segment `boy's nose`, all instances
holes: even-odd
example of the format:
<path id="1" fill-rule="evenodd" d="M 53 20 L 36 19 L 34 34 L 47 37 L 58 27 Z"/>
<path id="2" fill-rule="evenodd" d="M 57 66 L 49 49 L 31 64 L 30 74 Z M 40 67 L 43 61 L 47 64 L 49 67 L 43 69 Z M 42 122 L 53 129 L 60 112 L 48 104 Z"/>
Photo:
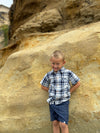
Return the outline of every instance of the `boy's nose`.
<path id="1" fill-rule="evenodd" d="M 55 67 L 57 67 L 56 63 L 54 66 Z"/>

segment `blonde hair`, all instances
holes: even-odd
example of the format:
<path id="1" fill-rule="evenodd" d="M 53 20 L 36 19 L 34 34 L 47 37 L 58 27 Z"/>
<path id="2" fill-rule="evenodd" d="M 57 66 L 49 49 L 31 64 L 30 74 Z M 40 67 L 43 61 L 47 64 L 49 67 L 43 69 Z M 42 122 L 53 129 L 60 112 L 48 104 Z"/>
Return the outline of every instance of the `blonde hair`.
<path id="1" fill-rule="evenodd" d="M 65 58 L 64 55 L 60 50 L 56 50 L 52 53 L 51 58 L 53 57 L 58 59 L 61 58 L 64 62 Z"/>

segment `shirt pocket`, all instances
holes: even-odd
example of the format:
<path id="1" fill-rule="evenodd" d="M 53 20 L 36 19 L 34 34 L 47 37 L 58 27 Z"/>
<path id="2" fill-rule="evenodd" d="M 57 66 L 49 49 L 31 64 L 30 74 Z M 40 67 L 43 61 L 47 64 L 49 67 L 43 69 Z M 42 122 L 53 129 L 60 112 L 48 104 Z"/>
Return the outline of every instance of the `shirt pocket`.
<path id="1" fill-rule="evenodd" d="M 54 82 L 55 80 L 52 76 L 50 79 L 50 85 L 54 85 Z"/>

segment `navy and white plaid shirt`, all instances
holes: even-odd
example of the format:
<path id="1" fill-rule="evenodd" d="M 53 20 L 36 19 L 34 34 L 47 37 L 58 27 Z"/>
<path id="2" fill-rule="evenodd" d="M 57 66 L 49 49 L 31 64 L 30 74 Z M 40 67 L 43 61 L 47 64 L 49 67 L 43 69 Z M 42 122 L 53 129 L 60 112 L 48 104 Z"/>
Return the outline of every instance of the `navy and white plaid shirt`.
<path id="1" fill-rule="evenodd" d="M 79 78 L 71 71 L 62 67 L 59 71 L 55 72 L 53 70 L 47 73 L 44 77 L 40 83 L 42 83 L 40 84 L 50 89 L 48 90 L 49 94 L 49 98 L 47 100 L 48 103 L 51 104 L 59 104 L 63 102 L 68 101 L 70 98 L 70 81 L 72 85 L 75 85 L 79 80 Z"/>

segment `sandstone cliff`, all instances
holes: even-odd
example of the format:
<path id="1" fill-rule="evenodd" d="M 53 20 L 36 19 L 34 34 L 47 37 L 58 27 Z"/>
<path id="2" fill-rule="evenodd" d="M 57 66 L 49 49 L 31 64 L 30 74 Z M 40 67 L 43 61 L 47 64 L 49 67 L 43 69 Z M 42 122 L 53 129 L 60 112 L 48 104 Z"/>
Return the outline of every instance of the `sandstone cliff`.
<path id="1" fill-rule="evenodd" d="M 58 32 L 44 33 L 33 35 L 25 38 L 18 43 L 7 47 L 0 52 L 1 61 L 0 78 L 0 133 L 52 133 L 52 128 L 51 124 L 49 120 L 49 112 L 48 105 L 46 101 L 48 94 L 42 90 L 41 91 L 40 85 L 40 81 L 44 75 L 47 71 L 51 70 L 49 62 L 49 56 L 55 49 L 59 49 L 63 51 L 66 59 L 66 63 L 65 67 L 73 71 L 80 77 L 81 85 L 79 89 L 74 93 L 72 95 L 70 102 L 70 108 L 69 117 L 70 115 L 69 125 L 70 133 L 100 133 L 100 22 L 96 23 L 81 27 L 77 29 L 68 32 L 66 30 Z"/>
<path id="2" fill-rule="evenodd" d="M 28 0 L 30 1 L 24 0 L 14 0 L 14 3 L 11 8 L 9 13 L 10 17 L 9 15 L 11 25 L 10 30 L 10 34 L 9 32 L 10 40 L 12 37 L 14 41 L 21 37 L 22 37 L 23 34 L 35 33 L 40 32 L 44 33 L 47 32 L 58 31 L 64 29 L 68 29 L 77 27 L 90 23 L 95 22 L 100 20 L 100 1 L 98 0 Z"/>
<path id="3" fill-rule="evenodd" d="M 100 22 L 96 22 L 100 20 L 100 0 L 34 0 L 14 0 L 14 4 L 13 4 L 9 13 L 10 23 L 10 45 L 0 50 L 0 133 L 52 133 L 52 125 L 49 119 L 49 109 L 48 105 L 46 101 L 48 94 L 42 90 L 40 86 L 40 82 L 44 75 L 47 71 L 51 70 L 49 59 L 50 54 L 55 50 L 58 49 L 62 50 L 65 55 L 66 62 L 65 67 L 75 72 L 80 78 L 81 86 L 72 94 L 70 102 L 69 121 L 69 127 L 70 133 L 100 133 Z"/>

